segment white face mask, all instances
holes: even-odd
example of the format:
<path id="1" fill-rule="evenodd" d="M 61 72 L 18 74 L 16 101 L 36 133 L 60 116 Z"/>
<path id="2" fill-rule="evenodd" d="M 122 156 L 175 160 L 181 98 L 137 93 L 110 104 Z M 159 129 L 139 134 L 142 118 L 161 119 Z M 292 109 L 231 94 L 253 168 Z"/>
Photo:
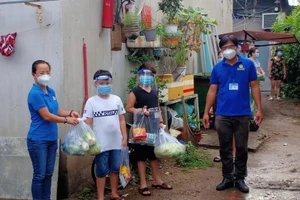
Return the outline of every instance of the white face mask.
<path id="1" fill-rule="evenodd" d="M 51 77 L 48 75 L 47 74 L 37 77 L 37 82 L 42 85 L 45 86 L 47 86 L 49 83 Z"/>
<path id="2" fill-rule="evenodd" d="M 223 52 L 223 56 L 227 59 L 230 60 L 234 58 L 236 56 L 237 52 L 235 50 L 231 49 L 227 49 Z"/>

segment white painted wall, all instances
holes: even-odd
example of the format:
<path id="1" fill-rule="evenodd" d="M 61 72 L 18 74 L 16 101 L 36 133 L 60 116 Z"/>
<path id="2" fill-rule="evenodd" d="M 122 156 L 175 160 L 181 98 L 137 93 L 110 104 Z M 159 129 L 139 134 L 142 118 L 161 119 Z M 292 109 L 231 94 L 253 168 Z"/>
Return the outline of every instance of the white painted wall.
<path id="1" fill-rule="evenodd" d="M 0 5 L 0 35 L 6 34 L 10 32 L 18 32 L 15 54 L 7 58 L 0 55 L 0 101 L 2 105 L 0 116 L 0 136 L 26 137 L 30 121 L 27 105 L 27 95 L 32 85 L 31 68 L 32 62 L 38 59 L 43 59 L 50 62 L 52 66 L 52 75 L 51 86 L 55 89 L 61 108 L 81 111 L 83 102 L 83 76 L 82 39 L 84 38 L 87 45 L 89 80 L 89 97 L 95 94 L 92 78 L 95 71 L 101 68 L 112 71 L 114 82 L 114 93 L 118 95 L 125 101 L 127 97 L 126 90 L 131 64 L 126 61 L 125 56 L 128 52 L 123 43 L 122 51 L 114 52 L 110 51 L 110 29 L 101 29 L 102 0 L 63 0 L 55 2 L 38 3 L 42 5 L 43 24 L 39 24 L 36 15 L 36 9 L 23 4 L 5 5 Z M 89 167 L 92 157 L 61 157 L 60 164 L 61 181 L 69 184 L 65 191 L 73 192 L 78 184 L 84 179 L 90 178 Z M 210 17 L 216 18 L 219 23 L 219 33 L 230 32 L 232 29 L 232 0 L 184 0 L 184 6 L 203 7 Z M 153 17 L 158 20 L 162 13 L 157 12 L 157 1 L 148 1 L 152 4 Z M 67 134 L 68 126 L 60 124 L 60 138 Z M 197 59 L 191 60 L 192 65 L 197 65 Z"/>
<path id="2" fill-rule="evenodd" d="M 53 70 L 51 85 L 56 89 L 57 95 L 61 100 L 62 91 L 59 89 L 62 84 L 63 72 L 63 44 L 61 28 L 61 5 L 59 2 L 43 3 L 43 24 L 38 23 L 36 15 L 36 8 L 31 7 L 23 4 L 5 5 L 0 5 L 0 35 L 4 35 L 13 32 L 18 32 L 15 49 L 15 53 L 10 57 L 5 57 L 0 55 L 0 99 L 1 104 L 0 121 L 0 135 L 14 137 L 26 137 L 29 126 L 30 120 L 27 104 L 27 96 L 28 92 L 32 86 L 33 82 L 31 74 L 31 64 L 38 59 L 44 59 L 51 63 Z"/>

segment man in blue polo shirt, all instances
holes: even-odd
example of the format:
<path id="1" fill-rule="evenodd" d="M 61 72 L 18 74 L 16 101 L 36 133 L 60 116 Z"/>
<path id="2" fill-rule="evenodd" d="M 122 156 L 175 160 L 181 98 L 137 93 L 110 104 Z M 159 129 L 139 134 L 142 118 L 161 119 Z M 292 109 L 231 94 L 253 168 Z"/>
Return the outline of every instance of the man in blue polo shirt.
<path id="1" fill-rule="evenodd" d="M 209 128 L 209 111 L 217 97 L 217 103 L 215 123 L 216 129 L 218 133 L 220 146 L 220 153 L 222 164 L 222 169 L 223 181 L 215 188 L 219 191 L 234 187 L 238 188 L 241 192 L 248 193 L 249 189 L 245 183 L 244 180 L 247 175 L 248 145 L 249 125 L 250 117 L 252 114 L 250 106 L 250 86 L 251 88 L 252 94 L 257 107 L 256 121 L 259 126 L 263 117 L 261 105 L 261 97 L 259 85 L 257 79 L 256 69 L 252 61 L 241 57 L 237 55 L 238 41 L 234 36 L 224 36 L 220 41 L 219 46 L 223 54 L 224 58 L 221 62 L 217 63 L 211 74 L 210 85 L 206 100 L 206 104 L 203 119 L 204 128 Z M 235 139 L 236 149 L 236 153 L 235 162 L 233 162 L 232 145 L 233 138 Z"/>

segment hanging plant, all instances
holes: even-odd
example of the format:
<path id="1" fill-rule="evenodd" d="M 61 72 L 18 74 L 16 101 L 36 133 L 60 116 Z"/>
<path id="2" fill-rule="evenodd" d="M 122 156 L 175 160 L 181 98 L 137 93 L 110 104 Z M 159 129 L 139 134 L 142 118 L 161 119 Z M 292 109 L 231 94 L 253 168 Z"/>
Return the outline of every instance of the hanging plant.
<path id="1" fill-rule="evenodd" d="M 176 14 L 174 20 L 177 20 L 179 24 L 179 28 L 183 34 L 184 35 L 184 39 L 189 50 L 192 51 L 199 52 L 200 48 L 203 43 L 202 38 L 202 33 L 207 34 L 211 32 L 208 29 L 208 25 L 212 24 L 217 25 L 217 24 L 216 20 L 203 15 L 203 9 L 190 7 L 188 8 L 183 10 Z"/>

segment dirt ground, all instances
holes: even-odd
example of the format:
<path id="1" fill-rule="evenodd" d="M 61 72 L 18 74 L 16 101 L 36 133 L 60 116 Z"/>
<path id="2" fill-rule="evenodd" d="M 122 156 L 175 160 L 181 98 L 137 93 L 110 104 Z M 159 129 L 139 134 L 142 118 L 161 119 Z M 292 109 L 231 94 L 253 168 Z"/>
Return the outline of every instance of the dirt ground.
<path id="1" fill-rule="evenodd" d="M 242 200 L 300 200 L 300 150 L 299 146 L 300 126 L 300 106 L 291 101 L 285 101 L 279 102 L 275 101 L 269 102 L 266 95 L 263 95 L 263 106 L 265 118 L 259 130 L 268 137 L 260 149 L 255 153 L 250 153 L 248 164 L 248 176 L 246 182 L 250 188 L 250 194 L 243 194 L 235 189 L 230 189 L 225 191 L 219 192 L 215 190 L 216 185 L 222 180 L 221 171 L 221 163 L 215 163 L 213 167 L 204 170 L 200 169 L 191 170 L 187 172 L 175 167 L 170 163 L 162 168 L 162 179 L 172 185 L 174 189 L 170 191 L 154 189 L 150 187 L 152 194 L 150 197 L 142 197 L 138 192 L 136 186 L 129 185 L 125 190 L 120 190 L 120 194 L 126 194 L 126 199 L 131 200 L 151 199 L 152 200 L 169 200 L 173 199 L 178 200 L 225 200 L 229 199 Z M 218 154 L 218 150 L 207 149 L 211 156 L 211 159 Z M 78 199 L 78 194 L 71 199 Z M 151 186 L 151 181 L 148 185 Z"/>

